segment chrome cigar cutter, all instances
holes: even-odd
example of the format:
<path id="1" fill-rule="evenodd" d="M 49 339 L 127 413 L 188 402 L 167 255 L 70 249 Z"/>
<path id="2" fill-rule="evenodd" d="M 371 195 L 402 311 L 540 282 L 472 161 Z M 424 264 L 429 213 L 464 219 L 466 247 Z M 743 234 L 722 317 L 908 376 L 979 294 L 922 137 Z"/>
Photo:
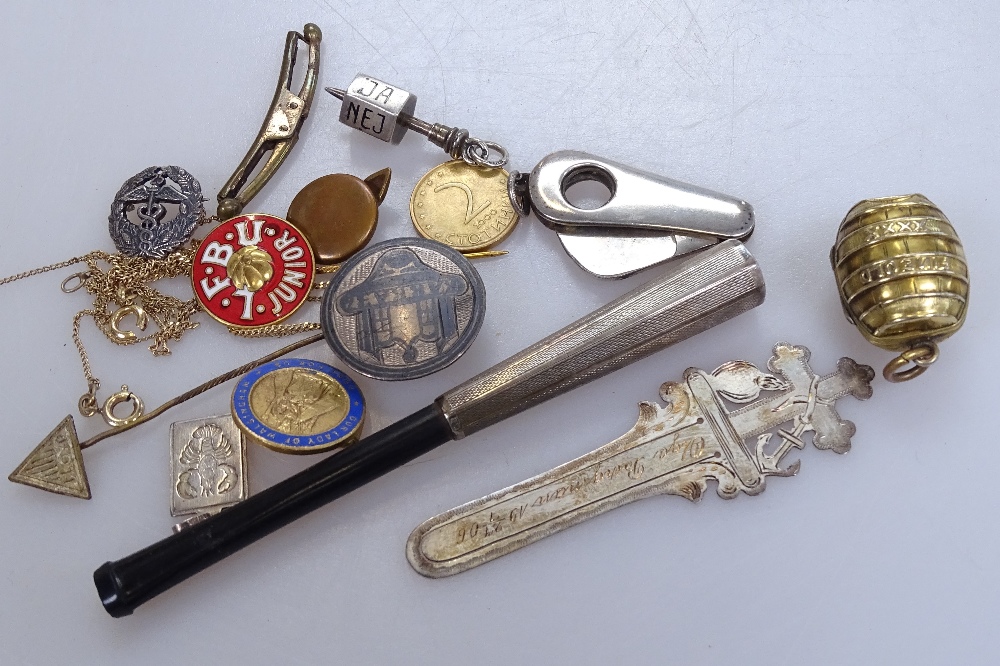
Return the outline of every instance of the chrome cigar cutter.
<path id="1" fill-rule="evenodd" d="M 507 178 L 507 191 L 514 210 L 520 218 L 533 211 L 542 223 L 556 231 L 566 252 L 583 269 L 601 278 L 623 278 L 650 267 L 728 239 L 747 239 L 754 229 L 753 207 L 743 200 L 641 170 L 580 151 L 559 151 L 544 157 L 528 175 L 512 171 Z M 499 144 L 471 137 L 467 130 L 438 123 L 432 124 L 415 117 L 416 96 L 399 87 L 360 73 L 346 89 L 325 88 L 341 101 L 340 122 L 388 143 L 398 144 L 408 129 L 421 133 L 456 159 L 485 170 L 500 169 L 508 162 L 509 152 Z M 575 207 L 566 196 L 568 188 L 587 180 L 602 183 L 610 192 L 610 200 L 595 209 Z M 475 218 L 472 192 L 468 192 L 469 217 L 463 223 L 470 224 Z M 453 185 L 444 181 L 437 188 Z M 419 216 L 413 220 L 420 227 Z"/>
<path id="2" fill-rule="evenodd" d="M 627 165 L 579 151 L 558 151 L 543 158 L 528 175 L 512 172 L 508 183 L 510 199 L 521 217 L 533 211 L 542 223 L 556 232 L 565 250 L 581 268 L 601 278 L 622 278 L 671 259 L 728 239 L 744 240 L 750 236 L 754 227 L 753 207 L 743 200 L 637 169 Z M 567 199 L 567 189 L 582 181 L 597 181 L 607 188 L 611 199 L 595 209 L 578 208 Z"/>
<path id="3" fill-rule="evenodd" d="M 433 517 L 415 529 L 406 543 L 408 561 L 419 574 L 436 578 L 456 574 L 497 558 L 561 530 L 635 500 L 658 494 L 675 494 L 695 502 L 706 492 L 709 480 L 716 480 L 718 496 L 729 500 L 742 492 L 752 496 L 764 491 L 767 476 L 792 476 L 799 470 L 799 461 L 782 466 L 782 459 L 792 448 L 803 449 L 807 431 L 817 449 L 846 453 L 856 428 L 836 411 L 837 400 L 850 394 L 861 401 L 871 397 L 872 368 L 841 357 L 835 373 L 820 377 L 809 366 L 810 352 L 806 347 L 778 343 L 765 371 L 746 361 L 729 361 L 710 373 L 694 368 L 686 370 L 683 383 L 667 382 L 659 388 L 664 405 L 640 402 L 638 423 L 621 437 L 575 460 L 523 482 Z"/>

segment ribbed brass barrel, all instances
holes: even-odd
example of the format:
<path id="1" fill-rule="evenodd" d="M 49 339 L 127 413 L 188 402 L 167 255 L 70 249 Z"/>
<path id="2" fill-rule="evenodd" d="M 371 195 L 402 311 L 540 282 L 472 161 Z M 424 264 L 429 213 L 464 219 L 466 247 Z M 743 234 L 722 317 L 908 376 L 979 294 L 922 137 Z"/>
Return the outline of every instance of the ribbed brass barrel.
<path id="1" fill-rule="evenodd" d="M 846 316 L 873 345 L 892 351 L 911 350 L 922 345 L 936 354 L 934 344 L 954 334 L 965 321 L 969 291 L 969 275 L 962 244 L 952 225 L 940 209 L 921 194 L 863 200 L 855 205 L 841 224 L 830 257 Z"/>

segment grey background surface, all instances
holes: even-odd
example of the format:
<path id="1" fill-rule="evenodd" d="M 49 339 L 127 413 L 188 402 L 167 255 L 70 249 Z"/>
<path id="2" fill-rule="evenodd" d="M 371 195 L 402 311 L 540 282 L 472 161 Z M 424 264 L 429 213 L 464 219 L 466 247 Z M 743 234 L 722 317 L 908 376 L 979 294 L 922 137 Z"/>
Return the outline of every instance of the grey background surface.
<path id="1" fill-rule="evenodd" d="M 8 274 L 112 246 L 106 231 L 111 198 L 127 177 L 153 164 L 178 164 L 194 173 L 212 199 L 253 140 L 274 89 L 285 32 L 315 21 L 324 31 L 321 84 L 343 86 L 361 71 L 415 92 L 420 118 L 464 126 L 507 147 L 522 172 L 555 149 L 582 149 L 744 198 L 756 207 L 758 229 L 749 243 L 768 280 L 768 300 L 753 312 L 461 442 L 448 444 L 217 565 L 122 620 L 110 620 L 97 601 L 91 571 L 168 535 L 168 423 L 227 412 L 231 387 L 219 388 L 147 425 L 84 452 L 95 498 L 85 502 L 0 483 L 0 663 L 711 664 L 997 663 L 995 620 L 1000 607 L 996 429 L 997 313 L 995 244 L 1000 54 L 995 41 L 1000 5 L 988 2 L 512 2 L 247 2 L 2 3 L 0 21 L 3 147 L 0 151 L 0 273 Z M 637 404 L 692 365 L 709 370 L 734 357 L 764 364 L 776 340 L 808 345 L 817 371 L 829 373 L 844 354 L 880 368 L 889 358 L 844 321 L 826 256 L 841 218 L 861 198 L 921 191 L 942 207 L 962 235 L 974 282 L 966 328 L 942 346 L 941 361 L 918 381 L 894 386 L 877 379 L 874 399 L 840 406 L 859 428 L 848 456 L 806 449 L 797 478 L 772 480 L 763 496 L 723 501 L 711 492 L 698 504 L 663 496 L 627 506 L 460 576 L 432 582 L 412 572 L 402 552 L 409 531 L 429 516 L 553 467 L 614 438 L 634 424 Z M 380 383 L 357 376 L 369 399 L 369 433 L 427 404 L 445 390 L 643 281 L 603 282 L 582 272 L 564 255 L 554 235 L 531 217 L 504 244 L 510 256 L 478 262 L 490 303 L 481 336 L 464 357 L 443 372 L 409 383 Z M 0 288 L 4 433 L 0 469 L 11 470 L 75 405 L 85 386 L 69 332 L 72 314 L 91 305 L 85 294 L 58 291 L 66 269 Z M 282 216 L 299 188 L 325 173 L 394 170 L 375 240 L 413 234 L 406 206 L 414 183 L 445 156 L 413 132 L 394 148 L 337 123 L 338 102 L 319 92 L 297 148 L 250 208 Z M 151 406 L 282 344 L 235 339 L 205 316 L 166 359 L 112 346 L 86 321 L 83 336 L 107 391 L 127 382 Z M 264 488 L 312 462 L 251 447 L 252 489 Z M 75 416 L 84 439 L 104 424 Z M 320 343 L 303 355 L 330 361 L 333 355 Z"/>

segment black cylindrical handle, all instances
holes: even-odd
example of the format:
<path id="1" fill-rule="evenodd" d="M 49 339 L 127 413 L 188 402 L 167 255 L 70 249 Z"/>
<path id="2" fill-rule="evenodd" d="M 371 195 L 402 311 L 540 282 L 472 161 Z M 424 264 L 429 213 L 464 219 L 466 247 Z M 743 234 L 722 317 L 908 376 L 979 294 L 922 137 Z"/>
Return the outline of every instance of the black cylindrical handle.
<path id="1" fill-rule="evenodd" d="M 326 459 L 218 514 L 116 562 L 108 562 L 95 571 L 94 580 L 105 609 L 114 617 L 130 615 L 136 607 L 191 576 L 296 519 L 454 438 L 453 433 L 439 407 L 432 405 L 362 440 L 349 448 Z"/>

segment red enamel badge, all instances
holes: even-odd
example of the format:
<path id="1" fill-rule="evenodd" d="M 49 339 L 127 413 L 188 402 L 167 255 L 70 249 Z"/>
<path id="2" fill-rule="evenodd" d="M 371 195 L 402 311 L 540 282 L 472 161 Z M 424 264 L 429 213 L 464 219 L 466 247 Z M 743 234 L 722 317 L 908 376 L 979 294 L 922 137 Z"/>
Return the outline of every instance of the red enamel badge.
<path id="1" fill-rule="evenodd" d="M 253 214 L 238 216 L 220 224 L 201 242 L 194 259 L 192 274 L 194 292 L 205 310 L 213 317 L 228 326 L 250 328 L 273 324 L 290 316 L 305 300 L 311 290 L 314 274 L 314 257 L 308 241 L 299 230 L 285 220 L 270 215 Z"/>

